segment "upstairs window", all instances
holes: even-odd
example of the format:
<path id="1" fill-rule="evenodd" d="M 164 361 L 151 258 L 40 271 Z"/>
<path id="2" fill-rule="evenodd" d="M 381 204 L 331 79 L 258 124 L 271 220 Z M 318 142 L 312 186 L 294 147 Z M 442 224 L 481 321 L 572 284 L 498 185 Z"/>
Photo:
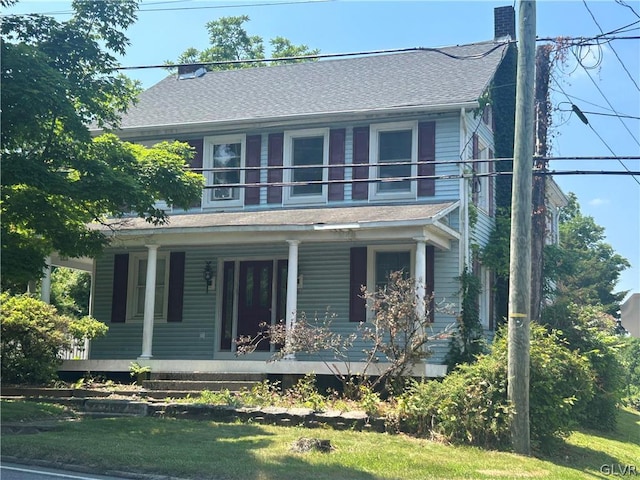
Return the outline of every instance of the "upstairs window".
<path id="1" fill-rule="evenodd" d="M 492 179 L 488 176 L 489 170 L 489 148 L 477 137 L 475 136 L 473 150 L 473 160 L 475 160 L 472 165 L 473 173 L 475 174 L 472 185 L 472 194 L 473 202 L 478 208 L 487 213 L 489 212 L 489 205 L 491 200 L 489 194 L 489 183 Z"/>
<path id="2" fill-rule="evenodd" d="M 323 203 L 327 201 L 327 185 L 320 182 L 326 182 L 328 177 L 326 166 L 328 162 L 328 130 L 324 129 L 285 132 L 285 166 L 292 167 L 285 170 L 285 183 L 301 183 L 297 185 L 293 185 L 285 189 L 285 202 L 290 204 Z"/>
<path id="3" fill-rule="evenodd" d="M 245 163 L 245 138 L 243 134 L 239 136 L 207 137 L 205 141 L 205 162 L 204 166 L 207 188 L 204 197 L 204 206 L 241 206 L 243 196 L 240 187 L 234 187 L 229 185 L 244 183 L 244 174 L 243 170 Z"/>
<path id="4" fill-rule="evenodd" d="M 371 128 L 371 147 L 370 151 L 372 168 L 374 172 L 374 177 L 383 181 L 373 183 L 370 187 L 371 198 L 375 199 L 398 198 L 413 198 L 416 194 L 416 182 L 412 180 L 401 180 L 385 181 L 383 179 L 414 177 L 417 173 L 417 130 L 415 122 L 374 125 Z"/>

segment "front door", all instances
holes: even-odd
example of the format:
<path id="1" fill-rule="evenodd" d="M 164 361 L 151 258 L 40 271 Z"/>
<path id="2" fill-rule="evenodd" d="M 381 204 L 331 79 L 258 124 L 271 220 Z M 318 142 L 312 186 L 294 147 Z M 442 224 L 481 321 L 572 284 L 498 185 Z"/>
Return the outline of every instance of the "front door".
<path id="1" fill-rule="evenodd" d="M 239 280 L 237 326 L 237 335 L 254 337 L 261 329 L 260 324 L 265 323 L 269 326 L 272 322 L 272 297 L 273 275 L 273 261 L 241 261 L 239 267 Z M 270 347 L 269 342 L 263 341 L 258 346 L 257 351 L 268 351 Z"/>

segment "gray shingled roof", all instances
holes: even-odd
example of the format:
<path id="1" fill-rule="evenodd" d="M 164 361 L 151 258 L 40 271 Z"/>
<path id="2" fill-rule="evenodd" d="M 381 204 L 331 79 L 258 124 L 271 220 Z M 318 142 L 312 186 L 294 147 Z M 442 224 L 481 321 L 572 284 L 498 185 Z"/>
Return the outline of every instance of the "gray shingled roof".
<path id="1" fill-rule="evenodd" d="M 139 103 L 131 109 L 123 119 L 121 127 L 125 130 L 139 128 L 200 123 L 234 122 L 337 113 L 360 112 L 408 107 L 425 108 L 475 102 L 483 93 L 493 77 L 507 47 L 506 43 L 486 42 L 473 44 L 441 48 L 440 51 L 423 50 L 319 61 L 306 63 L 215 72 L 209 72 L 198 78 L 179 80 L 173 74 L 142 93 Z M 457 59 L 447 55 L 462 57 L 477 56 L 481 58 Z"/>
<path id="2" fill-rule="evenodd" d="M 427 223 L 444 215 L 457 205 L 455 202 L 412 205 L 388 205 L 329 208 L 291 209 L 204 213 L 171 215 L 168 225 L 155 226 L 140 218 L 134 218 L 114 221 L 114 225 L 117 230 L 135 232 L 142 230 L 167 231 L 175 229 L 207 228 L 228 230 L 228 229 L 248 231 L 266 229 L 311 229 L 318 226 L 330 227 L 345 224 L 357 224 L 363 227 L 374 224 L 381 225 L 388 222 L 413 223 Z M 104 226 L 94 225 L 95 228 L 107 230 Z"/>

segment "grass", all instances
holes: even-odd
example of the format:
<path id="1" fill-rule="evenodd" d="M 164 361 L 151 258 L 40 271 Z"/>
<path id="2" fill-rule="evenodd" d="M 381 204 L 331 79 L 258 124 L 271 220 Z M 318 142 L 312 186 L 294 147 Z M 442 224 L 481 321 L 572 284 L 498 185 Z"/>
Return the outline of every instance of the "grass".
<path id="1" fill-rule="evenodd" d="M 244 423 L 228 424 L 167 418 L 163 419 L 144 418 L 92 419 L 66 423 L 59 430 L 31 435 L 3 435 L 1 450 L 3 456 L 87 465 L 99 472 L 116 470 L 202 479 L 219 479 L 297 480 L 310 477 L 315 480 L 450 479 L 510 479 L 519 478 L 564 479 L 609 478 L 599 470 L 602 464 L 636 465 L 640 470 L 640 413 L 624 409 L 620 414 L 618 432 L 605 434 L 588 431 L 576 432 L 559 444 L 552 455 L 539 458 L 533 458 L 463 446 L 451 446 L 406 436 L 323 429 L 288 428 Z M 290 449 L 291 443 L 303 436 L 330 440 L 335 449 L 332 453 L 293 453 Z M 41 409 L 46 418 L 50 418 L 51 405 L 15 402 L 2 402 L 2 421 L 6 417 L 15 419 L 23 413 L 34 419 L 33 408 Z"/>
<path id="2" fill-rule="evenodd" d="M 55 420 L 62 417 L 72 414 L 67 407 L 61 405 L 42 403 L 38 403 L 19 401 L 1 401 L 0 418 L 1 423 L 29 422 L 47 420 Z"/>

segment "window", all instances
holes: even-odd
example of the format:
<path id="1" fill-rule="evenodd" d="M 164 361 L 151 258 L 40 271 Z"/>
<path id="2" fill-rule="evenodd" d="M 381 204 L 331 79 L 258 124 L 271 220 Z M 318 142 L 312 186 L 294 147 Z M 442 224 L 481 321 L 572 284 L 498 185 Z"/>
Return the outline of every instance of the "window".
<path id="1" fill-rule="evenodd" d="M 327 169 L 323 167 L 329 163 L 329 137 L 327 129 L 303 130 L 285 133 L 285 148 L 284 153 L 286 166 L 293 167 L 285 170 L 285 183 L 301 183 L 285 189 L 285 203 L 310 203 L 327 202 L 327 185 L 318 182 L 327 182 Z"/>
<path id="2" fill-rule="evenodd" d="M 367 255 L 367 285 L 375 286 L 376 289 L 383 287 L 388 283 L 390 273 L 401 270 L 406 278 L 412 276 L 413 272 L 415 247 L 403 245 L 393 246 L 373 246 L 368 248 Z"/>
<path id="3" fill-rule="evenodd" d="M 285 133 L 285 148 L 284 153 L 286 166 L 299 168 L 290 168 L 285 170 L 285 182 L 290 183 L 302 182 L 301 184 L 291 186 L 285 190 L 285 203 L 311 203 L 326 202 L 327 194 L 327 185 L 319 182 L 327 182 L 327 169 L 323 167 L 328 164 L 328 129 L 314 129 Z"/>
<path id="4" fill-rule="evenodd" d="M 417 168 L 415 164 L 417 160 L 417 124 L 413 122 L 405 122 L 403 123 L 372 125 L 371 130 L 371 137 L 370 162 L 375 173 L 373 176 L 378 179 L 386 179 L 416 176 Z M 371 197 L 380 199 L 397 197 L 404 198 L 411 198 L 416 196 L 416 182 L 411 180 L 388 181 L 376 182 L 370 185 Z"/>
<path id="5" fill-rule="evenodd" d="M 479 274 L 481 285 L 481 289 L 478 300 L 480 322 L 484 328 L 489 328 L 492 323 L 490 316 L 491 316 L 491 284 L 490 286 L 491 278 L 491 271 L 486 267 L 482 266 L 479 270 Z"/>
<path id="6" fill-rule="evenodd" d="M 205 138 L 205 162 L 204 162 L 206 185 L 204 206 L 242 206 L 242 188 L 222 185 L 239 184 L 244 183 L 244 173 L 242 169 L 245 164 L 245 135 L 233 136 L 209 137 Z"/>
<path id="7" fill-rule="evenodd" d="M 403 278 L 408 278 L 411 267 L 409 251 L 379 251 L 375 253 L 375 282 L 376 290 L 384 286 L 388 283 L 390 274 L 397 271 L 403 271 Z"/>
<path id="8" fill-rule="evenodd" d="M 130 256 L 130 260 L 131 264 L 129 270 L 130 274 L 129 283 L 129 318 L 134 319 L 142 319 L 144 315 L 144 310 L 146 287 L 147 258 L 146 254 L 135 254 Z M 156 267 L 156 281 L 154 315 L 154 319 L 162 319 L 166 318 L 168 295 L 169 265 L 168 254 L 158 253 Z"/>
<path id="9" fill-rule="evenodd" d="M 478 140 L 478 150 L 475 156 L 476 156 L 478 161 L 473 163 L 473 170 L 477 177 L 474 177 L 472 188 L 473 201 L 476 206 L 486 212 L 489 212 L 489 183 L 492 179 L 487 175 L 489 171 L 489 161 L 485 161 L 489 159 L 489 148 L 480 140 Z"/>

